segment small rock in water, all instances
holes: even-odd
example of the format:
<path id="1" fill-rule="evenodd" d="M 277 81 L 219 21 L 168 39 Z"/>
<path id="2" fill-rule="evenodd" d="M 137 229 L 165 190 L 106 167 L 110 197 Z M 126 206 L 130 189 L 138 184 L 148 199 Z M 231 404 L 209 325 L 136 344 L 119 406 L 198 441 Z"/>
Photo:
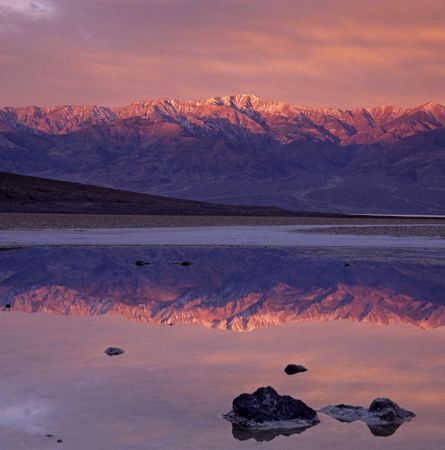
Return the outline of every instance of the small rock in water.
<path id="1" fill-rule="evenodd" d="M 64 442 L 63 441 L 62 439 L 59 439 L 55 442 L 60 443 Z"/>
<path id="2" fill-rule="evenodd" d="M 394 433 L 401 424 L 412 419 L 416 414 L 401 407 L 391 400 L 387 398 L 376 398 L 371 404 L 369 408 L 362 408 L 364 407 L 341 404 L 333 406 L 329 405 L 320 409 L 321 412 L 330 416 L 342 422 L 353 422 L 359 420 L 366 423 L 372 434 L 379 436 L 388 436 Z"/>
<path id="3" fill-rule="evenodd" d="M 46 439 L 47 438 L 51 438 L 55 436 L 52 434 L 45 434 Z"/>
<path id="4" fill-rule="evenodd" d="M 147 265 L 151 265 L 151 263 L 147 261 L 140 260 L 136 260 L 138 261 L 135 261 L 135 265 L 139 267 L 145 266 Z"/>
<path id="5" fill-rule="evenodd" d="M 369 412 L 379 419 L 384 422 L 395 423 L 401 422 L 409 420 L 416 415 L 412 412 L 400 407 L 397 403 L 387 398 L 378 398 L 373 400 L 369 408 Z"/>
<path id="6" fill-rule="evenodd" d="M 223 417 L 239 426 L 256 429 L 274 429 L 287 430 L 310 427 L 319 423 L 317 412 L 300 400 L 295 399 L 287 395 L 282 396 L 277 393 L 271 386 L 257 389 L 253 394 L 244 393 L 233 399 L 232 410 Z"/>
<path id="7" fill-rule="evenodd" d="M 115 356 L 123 354 L 125 352 L 124 350 L 117 347 L 109 347 L 103 352 L 105 353 L 109 356 Z"/>
<path id="8" fill-rule="evenodd" d="M 344 263 L 344 267 L 348 267 L 352 265 L 349 263 Z"/>
<path id="9" fill-rule="evenodd" d="M 183 266 L 187 267 L 192 265 L 192 263 L 188 261 L 184 261 L 179 263 L 182 267 Z"/>
<path id="10" fill-rule="evenodd" d="M 290 364 L 285 367 L 284 372 L 288 375 L 293 375 L 299 373 L 305 372 L 308 370 L 302 365 Z"/>

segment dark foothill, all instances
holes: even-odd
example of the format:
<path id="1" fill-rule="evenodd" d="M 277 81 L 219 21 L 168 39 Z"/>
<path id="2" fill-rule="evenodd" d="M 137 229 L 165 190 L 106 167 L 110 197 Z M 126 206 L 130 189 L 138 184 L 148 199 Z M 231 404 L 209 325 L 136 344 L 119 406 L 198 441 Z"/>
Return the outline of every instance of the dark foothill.
<path id="1" fill-rule="evenodd" d="M 135 265 L 139 267 L 142 267 L 147 265 L 151 265 L 151 263 L 147 261 L 140 260 L 136 260 L 138 261 L 135 261 Z"/>
<path id="2" fill-rule="evenodd" d="M 305 372 L 308 370 L 302 365 L 290 364 L 285 367 L 284 372 L 288 375 L 293 375 L 299 373 Z"/>
<path id="3" fill-rule="evenodd" d="M 232 407 L 232 411 L 223 416 L 228 420 L 236 424 L 253 428 L 260 428 L 266 425 L 268 429 L 272 429 L 275 421 L 277 428 L 283 429 L 283 422 L 287 422 L 294 427 L 288 426 L 284 428 L 303 428 L 315 425 L 319 422 L 317 412 L 300 400 L 291 397 L 287 395 L 280 396 L 271 386 L 258 388 L 253 394 L 244 393 L 240 395 L 233 400 Z"/>
<path id="4" fill-rule="evenodd" d="M 109 356 L 115 356 L 123 354 L 125 352 L 124 350 L 117 347 L 109 347 L 103 352 L 105 353 Z"/>

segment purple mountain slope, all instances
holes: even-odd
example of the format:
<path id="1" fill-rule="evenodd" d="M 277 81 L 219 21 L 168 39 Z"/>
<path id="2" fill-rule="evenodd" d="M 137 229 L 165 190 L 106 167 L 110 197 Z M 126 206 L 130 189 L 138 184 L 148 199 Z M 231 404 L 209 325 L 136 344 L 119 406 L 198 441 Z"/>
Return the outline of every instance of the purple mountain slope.
<path id="1" fill-rule="evenodd" d="M 0 170 L 72 181 L 77 181 L 175 197 L 226 203 L 275 205 L 292 209 L 365 213 L 445 214 L 445 106 L 428 104 L 413 108 L 380 107 L 369 109 L 343 110 L 305 107 L 264 100 L 252 95 L 230 96 L 197 101 L 163 100 L 139 101 L 125 107 L 71 106 L 7 108 L 0 109 Z"/>

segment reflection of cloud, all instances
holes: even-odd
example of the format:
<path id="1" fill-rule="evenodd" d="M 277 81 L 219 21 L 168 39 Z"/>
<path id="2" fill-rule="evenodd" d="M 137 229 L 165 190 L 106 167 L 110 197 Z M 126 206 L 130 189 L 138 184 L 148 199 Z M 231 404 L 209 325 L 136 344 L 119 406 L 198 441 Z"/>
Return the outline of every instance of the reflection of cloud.
<path id="1" fill-rule="evenodd" d="M 11 428 L 26 432 L 37 432 L 41 431 L 41 426 L 40 421 L 48 412 L 48 407 L 40 401 L 32 399 L 19 402 L 11 402 L 0 399 L 0 427 Z"/>
<path id="2" fill-rule="evenodd" d="M 24 15 L 33 19 L 48 18 L 54 15 L 55 9 L 53 4 L 51 0 L 0 0 L 0 12 L 12 13 Z"/>

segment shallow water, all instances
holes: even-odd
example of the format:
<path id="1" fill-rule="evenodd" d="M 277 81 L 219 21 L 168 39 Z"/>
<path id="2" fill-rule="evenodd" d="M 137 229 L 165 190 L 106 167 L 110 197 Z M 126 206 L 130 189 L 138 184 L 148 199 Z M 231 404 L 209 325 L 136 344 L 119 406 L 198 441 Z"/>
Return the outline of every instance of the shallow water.
<path id="1" fill-rule="evenodd" d="M 61 448 L 80 450 L 256 448 L 291 449 L 441 449 L 445 440 L 445 399 L 444 318 L 445 266 L 441 251 L 337 249 L 333 252 L 317 249 L 195 248 L 28 248 L 0 252 L 0 378 L 0 440 L 3 448 L 15 450 Z M 374 397 L 387 396 L 418 415 L 386 437 L 374 436 L 364 423 L 342 423 L 320 413 L 321 423 L 299 434 L 278 437 L 232 433 L 232 425 L 220 416 L 230 410 L 233 397 L 266 385 L 301 399 L 316 409 L 331 403 L 348 403 L 367 406 Z M 282 369 L 289 363 L 305 364 L 309 372 L 287 377 Z M 125 348 L 125 354 L 109 358 L 102 352 L 110 345 Z M 134 264 L 138 259 L 152 262 L 140 268 Z M 191 266 L 180 266 L 180 261 L 191 261 Z"/>

